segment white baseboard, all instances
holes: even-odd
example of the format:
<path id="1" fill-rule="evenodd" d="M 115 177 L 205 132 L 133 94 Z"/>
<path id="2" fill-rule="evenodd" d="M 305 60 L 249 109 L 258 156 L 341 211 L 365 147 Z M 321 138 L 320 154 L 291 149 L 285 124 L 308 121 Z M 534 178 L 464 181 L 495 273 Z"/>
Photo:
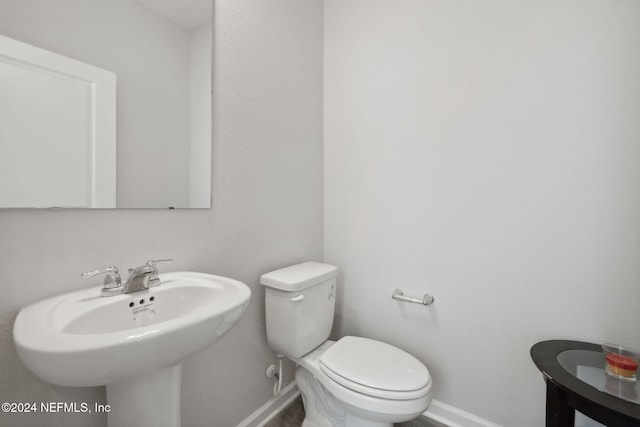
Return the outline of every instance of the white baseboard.
<path id="1" fill-rule="evenodd" d="M 295 381 L 293 381 L 282 390 L 279 395 L 273 397 L 239 424 L 235 427 L 262 427 L 301 394 L 296 385 Z"/>
<path id="2" fill-rule="evenodd" d="M 484 419 L 472 414 L 434 399 L 427 410 L 423 414 L 426 418 L 445 425 L 449 427 L 501 427 L 500 425 Z"/>

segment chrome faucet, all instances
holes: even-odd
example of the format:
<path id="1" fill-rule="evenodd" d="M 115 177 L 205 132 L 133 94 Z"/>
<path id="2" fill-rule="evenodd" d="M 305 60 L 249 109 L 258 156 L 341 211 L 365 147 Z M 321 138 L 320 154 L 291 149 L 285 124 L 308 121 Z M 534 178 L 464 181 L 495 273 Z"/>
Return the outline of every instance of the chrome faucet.
<path id="1" fill-rule="evenodd" d="M 144 290 L 149 288 L 149 283 L 151 275 L 154 273 L 154 268 L 150 266 L 145 265 L 143 266 L 137 267 L 129 269 L 129 276 L 126 282 L 123 287 L 122 293 L 129 293 Z"/>
<path id="2" fill-rule="evenodd" d="M 172 262 L 172 259 L 162 259 L 160 260 L 149 260 L 145 265 L 129 269 L 129 276 L 125 284 L 122 285 L 120 276 L 117 268 L 112 266 L 104 269 L 83 273 L 80 275 L 83 277 L 92 277 L 101 274 L 106 274 L 103 288 L 101 292 L 101 296 L 111 296 L 135 292 L 161 285 L 158 275 L 157 265 L 160 264 Z"/>
<path id="3" fill-rule="evenodd" d="M 149 260 L 146 264 L 139 267 L 131 268 L 129 270 L 129 277 L 122 290 L 122 294 L 127 294 L 132 292 L 136 292 L 155 287 L 160 285 L 160 279 L 158 276 L 158 264 L 165 264 L 173 261 L 173 259 L 168 258 L 164 259 Z"/>
<path id="4" fill-rule="evenodd" d="M 158 276 L 157 264 L 160 264 L 172 262 L 172 259 L 161 259 L 159 260 L 149 260 L 145 265 L 129 269 L 129 276 L 123 288 L 122 293 L 129 293 L 144 290 L 152 287 L 159 286 L 161 282 Z"/>

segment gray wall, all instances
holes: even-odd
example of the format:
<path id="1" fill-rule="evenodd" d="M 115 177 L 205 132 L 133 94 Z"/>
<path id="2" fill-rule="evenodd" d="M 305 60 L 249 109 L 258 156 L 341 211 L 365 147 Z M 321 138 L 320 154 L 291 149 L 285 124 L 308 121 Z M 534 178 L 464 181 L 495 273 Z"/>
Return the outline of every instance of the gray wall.
<path id="1" fill-rule="evenodd" d="M 185 361 L 183 373 L 183 425 L 228 427 L 235 425 L 270 398 L 272 386 L 263 373 L 274 357 L 266 342 L 264 326 L 263 291 L 258 282 L 260 273 L 295 262 L 322 258 L 322 191 L 322 2 L 307 0 L 223 0 L 215 2 L 213 193 L 213 208 L 209 210 L 155 211 L 151 210 L 65 211 L 4 210 L 0 214 L 0 402 L 46 402 L 53 401 L 89 402 L 105 400 L 104 388 L 62 388 L 43 383 L 23 367 L 16 354 L 10 331 L 19 308 L 47 297 L 101 283 L 99 279 L 82 281 L 78 273 L 111 264 L 124 268 L 137 265 L 152 257 L 172 256 L 176 262 L 164 269 L 201 271 L 233 277 L 249 284 L 253 293 L 249 308 L 236 326 L 213 346 Z M 13 415 L 0 413 L 0 425 L 23 426 L 104 426 L 107 417 L 94 414 Z"/>
<path id="2" fill-rule="evenodd" d="M 384 340 L 410 351 L 426 363 L 432 374 L 436 399 L 505 426 L 531 427 L 544 425 L 544 381 L 528 355 L 531 346 L 542 339 L 561 338 L 598 342 L 611 341 L 639 347 L 640 336 L 635 329 L 622 326 L 640 324 L 640 143 L 640 45 L 640 2 L 599 0 L 533 1 L 325 0 L 325 260 L 340 267 L 336 334 L 360 334 Z M 436 303 L 429 307 L 396 302 L 389 297 L 396 286 L 415 297 L 431 292 Z"/>

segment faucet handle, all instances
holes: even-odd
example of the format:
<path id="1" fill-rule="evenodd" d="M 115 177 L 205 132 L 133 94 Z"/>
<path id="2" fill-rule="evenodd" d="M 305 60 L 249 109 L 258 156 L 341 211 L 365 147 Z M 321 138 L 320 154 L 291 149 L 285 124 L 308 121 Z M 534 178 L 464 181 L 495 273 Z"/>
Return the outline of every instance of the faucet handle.
<path id="1" fill-rule="evenodd" d="M 151 260 L 147 261 L 146 265 L 149 266 L 151 266 L 155 268 L 158 264 L 164 264 L 173 262 L 173 259 L 171 258 L 166 258 L 168 259 L 163 259 Z"/>
<path id="2" fill-rule="evenodd" d="M 157 275 L 157 264 L 163 264 L 173 262 L 173 259 L 169 258 L 167 259 L 149 260 L 142 266 L 137 267 L 133 268 L 129 268 L 128 271 L 131 275 L 134 271 L 145 272 L 151 272 Z"/>
<path id="3" fill-rule="evenodd" d="M 157 267 L 158 264 L 164 264 L 173 262 L 173 259 L 169 258 L 165 259 L 149 260 L 145 265 L 145 266 L 154 270 L 149 280 L 149 287 L 153 287 L 157 286 L 161 284 L 161 282 L 158 276 L 158 272 Z"/>
<path id="4" fill-rule="evenodd" d="M 105 274 L 106 276 L 104 280 L 105 287 L 113 287 L 121 285 L 121 280 L 118 268 L 114 266 L 110 266 L 108 267 L 88 272 L 81 273 L 81 277 L 93 277 L 101 274 Z"/>
<path id="5" fill-rule="evenodd" d="M 105 274 L 106 276 L 103 283 L 103 288 L 101 294 L 105 296 L 117 295 L 116 289 L 121 288 L 121 279 L 118 268 L 114 266 L 110 266 L 105 268 L 87 272 L 81 273 L 81 277 L 93 277 L 101 274 Z"/>

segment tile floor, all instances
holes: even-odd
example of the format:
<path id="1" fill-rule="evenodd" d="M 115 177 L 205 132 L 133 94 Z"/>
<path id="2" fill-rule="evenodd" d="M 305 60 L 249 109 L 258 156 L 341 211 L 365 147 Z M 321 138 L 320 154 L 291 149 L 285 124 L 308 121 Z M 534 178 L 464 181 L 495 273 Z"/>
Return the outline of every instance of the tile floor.
<path id="1" fill-rule="evenodd" d="M 295 400 L 264 426 L 266 427 L 301 427 L 304 416 L 304 410 L 301 397 L 299 397 Z M 442 424 L 433 422 L 423 417 L 418 418 L 418 419 L 403 423 L 396 424 L 396 427 L 447 427 Z"/>

